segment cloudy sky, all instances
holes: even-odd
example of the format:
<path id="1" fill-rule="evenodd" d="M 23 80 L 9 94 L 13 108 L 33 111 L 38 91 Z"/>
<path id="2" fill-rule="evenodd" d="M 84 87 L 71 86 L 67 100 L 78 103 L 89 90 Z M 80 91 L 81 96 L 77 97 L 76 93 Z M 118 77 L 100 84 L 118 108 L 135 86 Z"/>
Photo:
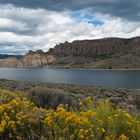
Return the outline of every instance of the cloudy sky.
<path id="1" fill-rule="evenodd" d="M 94 39 L 106 37 L 120 37 L 127 38 L 136 36 L 140 35 L 140 0 L 0 0 L 0 53 L 17 54 L 24 54 L 30 50 L 34 50 L 41 49 L 45 51 L 57 44 L 61 42 L 86 39 Z"/>

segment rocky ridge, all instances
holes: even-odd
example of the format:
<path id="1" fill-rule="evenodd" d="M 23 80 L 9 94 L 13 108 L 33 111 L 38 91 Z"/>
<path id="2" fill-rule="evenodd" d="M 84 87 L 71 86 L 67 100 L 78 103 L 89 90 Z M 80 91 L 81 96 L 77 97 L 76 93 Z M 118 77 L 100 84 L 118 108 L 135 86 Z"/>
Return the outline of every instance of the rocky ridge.
<path id="1" fill-rule="evenodd" d="M 125 54 L 135 50 L 140 49 L 140 37 L 137 37 L 129 39 L 115 38 L 106 38 L 94 40 L 89 40 L 75 41 L 71 43 L 67 42 L 63 43 L 59 43 L 61 44 L 55 46 L 54 48 L 54 52 L 57 54 L 62 55 L 66 55 L 66 56 L 70 55 L 74 55 L 91 56 L 95 56 L 105 54 L 105 55 L 114 54 Z"/>
<path id="2" fill-rule="evenodd" d="M 133 38 L 128 39 L 116 38 L 106 38 L 94 40 L 87 40 L 75 41 L 71 43 L 67 42 L 63 43 L 61 43 L 53 48 L 52 48 L 47 52 L 43 52 L 42 50 L 32 51 L 31 50 L 25 55 L 20 58 L 11 57 L 4 59 L 0 59 L 0 67 L 33 67 L 48 66 L 63 68 L 77 68 L 98 69 L 140 69 L 140 37 L 135 37 Z"/>

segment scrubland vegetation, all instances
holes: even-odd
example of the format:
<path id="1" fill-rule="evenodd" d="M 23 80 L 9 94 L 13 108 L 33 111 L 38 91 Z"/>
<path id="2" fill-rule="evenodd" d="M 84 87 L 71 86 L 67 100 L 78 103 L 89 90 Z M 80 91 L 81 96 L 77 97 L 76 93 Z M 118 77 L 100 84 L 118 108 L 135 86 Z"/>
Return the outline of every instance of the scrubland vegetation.
<path id="1" fill-rule="evenodd" d="M 55 108 L 60 104 L 66 104 L 70 107 L 76 107 L 77 109 L 78 103 L 78 99 L 83 99 L 89 96 L 90 96 L 94 99 L 94 103 L 95 105 L 99 103 L 100 101 L 104 100 L 109 99 L 111 105 L 114 107 L 118 106 L 130 112 L 136 113 L 140 112 L 140 90 L 138 89 L 133 89 L 113 88 L 103 87 L 83 86 L 78 85 L 62 84 L 52 84 L 40 82 L 26 82 L 16 81 L 4 80 L 0 80 L 0 88 L 2 88 L 13 92 L 22 91 L 28 93 L 29 93 L 29 97 L 31 101 L 35 101 L 37 106 L 46 107 L 52 108 L 51 107 Z"/>
<path id="2" fill-rule="evenodd" d="M 87 97 L 82 99 L 78 99 L 77 108 L 70 105 L 71 102 L 68 97 L 65 98 L 59 94 L 56 98 L 52 98 L 50 94 L 43 95 L 43 90 L 37 94 L 37 89 L 31 92 L 31 94 L 28 93 L 16 92 L 15 93 L 5 90 L 0 89 L 0 139 L 3 140 L 11 139 L 16 140 L 14 139 L 20 140 L 24 139 L 31 140 L 140 140 L 140 117 L 139 113 L 135 114 L 135 115 L 117 107 L 112 107 L 108 100 L 101 101 L 95 105 L 94 101 L 91 97 Z M 52 104 L 56 102 L 56 99 L 58 104 Z M 44 104 L 47 100 L 49 102 Z M 63 105 L 65 102 L 69 103 Z"/>

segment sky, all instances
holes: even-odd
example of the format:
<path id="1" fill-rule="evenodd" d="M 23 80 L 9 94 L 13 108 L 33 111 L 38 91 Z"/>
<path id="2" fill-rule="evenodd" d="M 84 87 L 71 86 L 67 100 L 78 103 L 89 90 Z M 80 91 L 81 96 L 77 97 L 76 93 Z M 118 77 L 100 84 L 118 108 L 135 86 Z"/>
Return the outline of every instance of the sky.
<path id="1" fill-rule="evenodd" d="M 44 51 L 48 51 L 49 48 L 53 47 L 57 44 L 62 43 L 66 41 L 71 42 L 75 40 L 92 39 L 97 39 L 109 37 L 115 37 L 128 38 L 138 36 L 140 36 L 140 0 L 0 0 L 0 53 L 15 54 L 24 54 L 31 50 L 36 50 L 41 49 Z"/>

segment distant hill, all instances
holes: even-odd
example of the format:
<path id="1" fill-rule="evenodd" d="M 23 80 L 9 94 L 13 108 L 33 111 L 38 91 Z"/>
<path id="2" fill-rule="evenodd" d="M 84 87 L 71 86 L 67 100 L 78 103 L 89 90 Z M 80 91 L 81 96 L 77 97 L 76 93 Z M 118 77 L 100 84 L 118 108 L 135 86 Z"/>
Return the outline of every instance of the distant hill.
<path id="1" fill-rule="evenodd" d="M 48 52 L 44 52 L 41 50 L 34 51 L 30 51 L 25 55 L 19 58 L 18 57 L 14 58 L 9 57 L 5 60 L 6 59 L 0 59 L 0 67 L 33 67 L 48 66 L 59 68 L 77 68 L 98 69 L 140 69 L 140 37 L 135 37 L 133 38 L 126 39 L 120 38 L 107 38 L 92 40 L 87 40 L 75 41 L 71 43 L 67 42 L 54 46 L 54 48 L 51 48 Z"/>

